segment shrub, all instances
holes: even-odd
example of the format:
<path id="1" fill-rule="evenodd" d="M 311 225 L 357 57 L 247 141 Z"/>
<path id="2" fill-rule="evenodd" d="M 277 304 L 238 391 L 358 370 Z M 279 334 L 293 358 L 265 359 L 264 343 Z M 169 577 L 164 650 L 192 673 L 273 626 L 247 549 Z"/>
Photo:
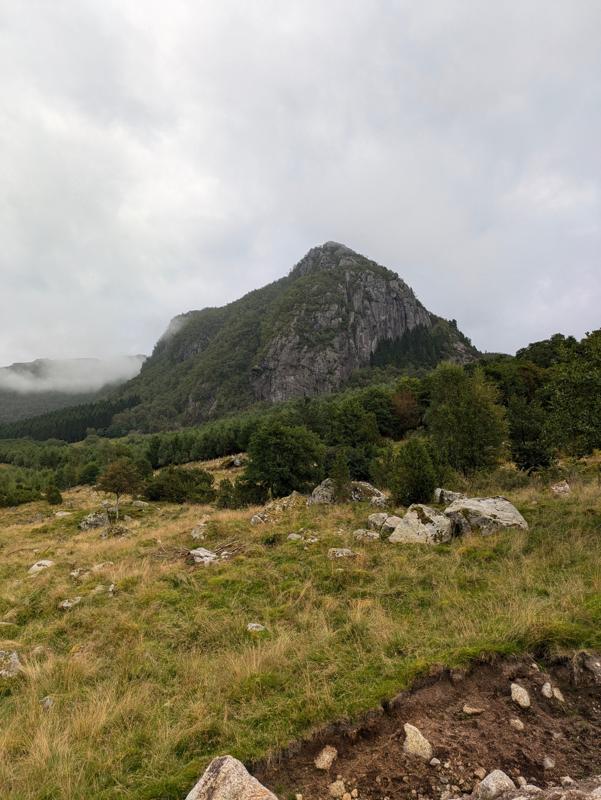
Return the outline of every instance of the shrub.
<path id="1" fill-rule="evenodd" d="M 45 493 L 46 501 L 51 505 L 58 505 L 62 504 L 63 500 L 61 493 L 56 484 L 50 484 Z"/>
<path id="2" fill-rule="evenodd" d="M 148 480 L 145 487 L 144 493 L 147 499 L 156 501 L 160 500 L 180 504 L 185 502 L 206 503 L 213 501 L 216 493 L 213 487 L 214 479 L 207 471 L 199 468 L 189 469 L 171 466 L 164 469 L 159 473 Z"/>

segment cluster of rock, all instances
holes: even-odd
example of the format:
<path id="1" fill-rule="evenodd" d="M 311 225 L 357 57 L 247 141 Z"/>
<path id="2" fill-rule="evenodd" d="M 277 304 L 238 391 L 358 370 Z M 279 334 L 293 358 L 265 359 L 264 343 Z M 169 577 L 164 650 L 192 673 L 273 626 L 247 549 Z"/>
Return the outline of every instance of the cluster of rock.
<path id="1" fill-rule="evenodd" d="M 474 800 L 529 800 L 536 797 L 536 800 L 601 800 L 601 775 L 577 782 L 567 776 L 561 777 L 561 786 L 552 786 L 544 790 L 527 782 L 525 778 L 519 777 L 517 783 L 499 768 L 488 773 L 484 770 L 478 770 L 478 781 L 470 797 Z M 277 800 L 276 796 L 249 773 L 240 761 L 228 755 L 213 759 L 198 782 L 187 796 L 185 800 Z M 440 760 L 432 756 L 432 746 L 419 730 L 410 724 L 405 724 L 404 751 L 408 754 L 420 758 L 434 767 L 440 767 Z M 356 788 L 349 791 L 341 775 L 328 786 L 328 795 L 336 800 L 354 800 L 359 794 Z M 337 750 L 331 746 L 326 746 L 318 755 L 314 762 L 316 768 L 325 771 L 330 770 L 337 758 Z M 295 797 L 302 798 L 302 794 Z"/>
<path id="2" fill-rule="evenodd" d="M 472 532 L 488 535 L 506 528 L 514 528 L 528 529 L 528 524 L 518 510 L 504 497 L 470 498 L 442 489 L 436 489 L 436 499 L 450 503 L 443 512 L 423 504 L 412 504 L 403 517 L 381 513 L 375 513 L 369 516 L 367 529 L 359 529 L 354 532 L 354 538 L 358 541 L 367 542 L 386 537 L 390 543 L 406 543 L 437 544 L 450 541 L 453 537 Z"/>

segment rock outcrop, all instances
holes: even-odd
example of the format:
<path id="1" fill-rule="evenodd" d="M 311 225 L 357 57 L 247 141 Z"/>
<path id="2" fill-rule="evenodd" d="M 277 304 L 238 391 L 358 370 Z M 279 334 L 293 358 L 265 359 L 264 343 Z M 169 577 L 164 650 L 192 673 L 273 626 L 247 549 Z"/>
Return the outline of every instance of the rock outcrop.
<path id="1" fill-rule="evenodd" d="M 351 501 L 356 502 L 364 501 L 376 505 L 381 501 L 386 501 L 385 495 L 379 490 L 367 482 L 363 481 L 352 481 L 350 497 Z M 335 500 L 334 484 L 331 478 L 327 478 L 314 489 L 307 501 L 307 505 L 322 504 L 333 504 Z"/>

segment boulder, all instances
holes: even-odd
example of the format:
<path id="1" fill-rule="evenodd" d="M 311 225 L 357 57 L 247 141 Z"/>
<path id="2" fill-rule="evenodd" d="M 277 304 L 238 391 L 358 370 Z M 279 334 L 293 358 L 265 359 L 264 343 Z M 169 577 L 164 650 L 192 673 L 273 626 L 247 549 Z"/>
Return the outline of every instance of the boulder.
<path id="1" fill-rule="evenodd" d="M 313 490 L 307 501 L 307 505 L 324 504 L 333 504 L 335 499 L 334 484 L 331 478 L 327 478 L 316 487 Z"/>
<path id="2" fill-rule="evenodd" d="M 28 571 L 28 575 L 35 575 L 53 566 L 54 562 L 50 560 L 42 559 L 37 562 L 30 567 Z"/>
<path id="3" fill-rule="evenodd" d="M 260 512 L 252 516 L 250 520 L 251 525 L 255 526 L 259 525 L 266 524 L 270 519 L 269 515 L 265 512 Z"/>
<path id="4" fill-rule="evenodd" d="M 99 511 L 97 512 L 93 512 L 89 514 L 81 520 L 78 526 L 80 530 L 85 531 L 109 525 L 109 517 L 107 511 Z"/>
<path id="5" fill-rule="evenodd" d="M 427 506 L 419 504 L 412 504 L 387 541 L 391 543 L 410 543 L 433 544 L 450 541 L 452 537 L 452 524 L 449 518 L 443 514 Z"/>
<path id="6" fill-rule="evenodd" d="M 458 500 L 465 499 L 466 496 L 462 493 L 456 492 L 439 487 L 434 490 L 434 500 L 437 504 L 448 505 Z"/>
<path id="7" fill-rule="evenodd" d="M 404 725 L 405 738 L 403 748 L 406 753 L 417 756 L 428 762 L 433 758 L 433 750 L 430 742 L 426 739 L 418 728 L 408 723 Z"/>
<path id="8" fill-rule="evenodd" d="M 571 488 L 567 481 L 563 480 L 551 486 L 550 489 L 551 492 L 554 497 L 565 497 L 571 495 Z"/>
<path id="9" fill-rule="evenodd" d="M 277 800 L 276 796 L 249 774 L 241 762 L 230 756 L 223 756 L 215 759 L 211 762 L 198 782 L 187 796 L 185 800 Z"/>
<path id="10" fill-rule="evenodd" d="M 392 533 L 401 521 L 402 521 L 400 517 L 393 515 L 389 515 L 386 513 L 373 513 L 368 518 L 368 528 L 375 531 L 386 533 Z"/>
<path id="11" fill-rule="evenodd" d="M 361 481 L 352 481 L 351 486 L 350 499 L 354 502 L 358 502 L 367 501 L 373 504 L 386 502 L 386 498 L 384 494 L 367 482 Z M 334 504 L 335 498 L 334 484 L 331 478 L 327 478 L 314 489 L 307 501 L 307 505 L 322 504 Z"/>
<path id="12" fill-rule="evenodd" d="M 517 789 L 515 783 L 502 770 L 494 770 L 483 779 L 474 793 L 477 800 L 493 800 L 506 792 Z"/>
<path id="13" fill-rule="evenodd" d="M 373 496 L 370 500 L 370 505 L 376 508 L 384 509 L 388 506 L 389 502 L 388 498 L 383 494 L 379 496 Z"/>
<path id="14" fill-rule="evenodd" d="M 11 679 L 16 677 L 23 669 L 16 651 L 10 651 L 0 650 L 0 678 L 4 678 Z"/>
<path id="15" fill-rule="evenodd" d="M 472 532 L 488 535 L 507 528 L 518 528 L 528 530 L 528 523 L 516 508 L 506 498 L 498 496 L 486 498 L 468 498 L 455 501 L 446 509 L 444 513 L 452 523 L 454 536 Z"/>

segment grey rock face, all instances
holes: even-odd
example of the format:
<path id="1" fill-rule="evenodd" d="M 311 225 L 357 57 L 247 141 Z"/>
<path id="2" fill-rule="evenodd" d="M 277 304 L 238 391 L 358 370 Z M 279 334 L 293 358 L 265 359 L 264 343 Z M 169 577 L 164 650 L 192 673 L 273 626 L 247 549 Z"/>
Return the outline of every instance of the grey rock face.
<path id="1" fill-rule="evenodd" d="M 358 368 L 368 366 L 380 342 L 395 339 L 419 326 L 429 329 L 432 325 L 431 315 L 416 298 L 413 292 L 399 277 L 343 246 L 330 241 L 324 245 L 311 249 L 291 273 L 298 278 L 335 270 L 339 276 L 335 287 L 330 287 L 317 305 L 308 299 L 294 308 L 292 319 L 287 319 L 275 332 L 254 377 L 254 389 L 257 399 L 278 402 L 298 396 L 314 395 L 335 390 Z M 315 332 L 322 333 L 321 347 L 316 348 L 313 339 Z"/>
<path id="2" fill-rule="evenodd" d="M 368 527 L 372 530 L 385 533 L 392 533 L 402 520 L 400 517 L 380 512 L 372 514 L 368 517 Z"/>
<path id="3" fill-rule="evenodd" d="M 485 498 L 467 498 L 454 501 L 444 512 L 453 524 L 455 534 L 462 534 L 474 532 L 488 535 L 507 528 L 520 528 L 524 530 L 528 530 L 528 523 L 516 508 L 505 498 L 500 496 Z"/>
<path id="4" fill-rule="evenodd" d="M 185 800 L 235 800 L 277 800 L 276 796 L 250 775 L 242 763 L 231 756 L 223 756 L 213 760 L 209 765 L 199 781 L 187 796 Z"/>
<path id="5" fill-rule="evenodd" d="M 409 507 L 408 511 L 396 527 L 388 540 L 391 543 L 407 543 L 436 544 L 449 541 L 452 537 L 452 524 L 448 517 L 427 506 L 419 504 L 414 504 Z"/>
<path id="6" fill-rule="evenodd" d="M 382 492 L 367 482 L 361 481 L 351 481 L 351 494 L 350 498 L 353 502 L 368 501 L 372 504 L 375 499 L 385 498 Z M 307 505 L 322 504 L 331 504 L 335 503 L 334 484 L 331 478 L 327 478 L 314 489 L 307 501 Z"/>

